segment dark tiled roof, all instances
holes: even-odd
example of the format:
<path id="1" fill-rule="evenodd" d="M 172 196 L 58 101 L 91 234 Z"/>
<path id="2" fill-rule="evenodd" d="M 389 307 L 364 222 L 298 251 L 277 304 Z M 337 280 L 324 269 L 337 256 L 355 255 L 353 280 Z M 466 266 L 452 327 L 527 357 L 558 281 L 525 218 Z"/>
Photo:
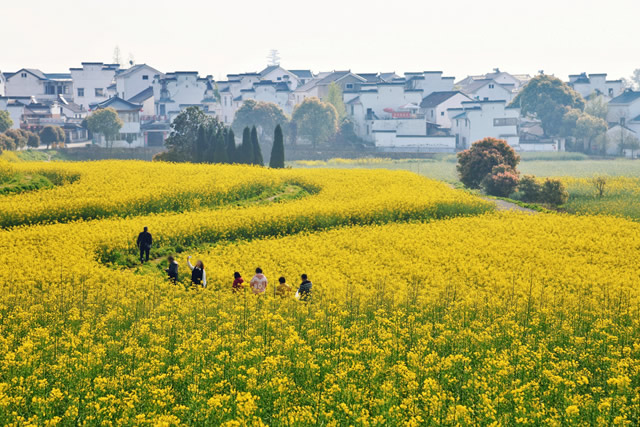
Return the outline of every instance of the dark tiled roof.
<path id="1" fill-rule="evenodd" d="M 104 101 L 100 103 L 90 105 L 92 110 L 106 108 L 118 103 L 122 104 L 130 110 L 140 110 L 142 107 L 142 105 L 135 103 L 130 102 L 123 99 L 117 96 L 115 96 Z"/>
<path id="2" fill-rule="evenodd" d="M 420 104 L 420 108 L 431 108 L 435 107 L 445 101 L 449 99 L 457 94 L 462 94 L 458 91 L 443 91 L 441 92 L 434 92 L 424 98 Z"/>
<path id="3" fill-rule="evenodd" d="M 150 98 L 154 95 L 152 87 L 148 87 L 142 91 L 136 95 L 135 95 L 128 100 L 128 102 L 138 104 L 143 102 Z"/>
<path id="4" fill-rule="evenodd" d="M 48 78 L 46 79 L 59 80 L 70 80 L 71 78 L 71 74 L 69 73 L 44 73 L 44 75 Z"/>
<path id="5" fill-rule="evenodd" d="M 310 70 L 290 70 L 288 71 L 292 73 L 295 75 L 299 78 L 312 78 L 313 76 Z"/>
<path id="6" fill-rule="evenodd" d="M 628 104 L 633 102 L 640 98 L 640 91 L 627 90 L 620 95 L 614 98 L 610 101 L 610 104 Z"/>

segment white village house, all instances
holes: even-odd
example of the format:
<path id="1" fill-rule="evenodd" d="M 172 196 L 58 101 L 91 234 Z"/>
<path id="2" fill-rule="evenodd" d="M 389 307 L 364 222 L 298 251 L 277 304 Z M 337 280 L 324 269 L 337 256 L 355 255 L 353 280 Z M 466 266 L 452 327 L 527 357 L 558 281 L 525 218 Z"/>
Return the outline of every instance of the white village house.
<path id="1" fill-rule="evenodd" d="M 513 107 L 508 107 L 506 100 L 498 100 L 494 101 L 470 101 L 462 102 L 462 108 L 452 108 L 448 110 L 452 126 L 451 131 L 456 140 L 456 148 L 461 149 L 468 149 L 473 142 L 489 137 L 503 139 L 516 150 L 521 148 L 518 134 L 519 108 Z"/>
<path id="2" fill-rule="evenodd" d="M 145 145 L 143 136 L 141 132 L 140 116 L 140 112 L 142 108 L 142 104 L 135 104 L 115 96 L 97 104 L 91 105 L 91 111 L 95 111 L 106 108 L 113 108 L 124 123 L 116 140 L 111 142 L 113 147 L 140 147 Z M 102 146 L 106 146 L 106 141 L 102 135 L 93 135 L 94 143 Z"/>
<path id="3" fill-rule="evenodd" d="M 423 99 L 420 104 L 420 111 L 424 114 L 427 121 L 437 124 L 441 128 L 451 128 L 451 121 L 447 112 L 449 109 L 462 107 L 462 102 L 471 101 L 471 98 L 459 91 L 443 91 L 441 92 L 433 92 L 424 98 Z"/>
<path id="4" fill-rule="evenodd" d="M 594 73 L 588 75 L 584 72 L 580 74 L 570 75 L 568 84 L 585 99 L 589 98 L 593 95 L 601 95 L 605 97 L 605 99 L 609 100 L 618 96 L 623 92 L 623 85 L 622 80 L 607 80 L 607 73 L 602 73 L 598 74 Z"/>
<path id="5" fill-rule="evenodd" d="M 44 73 L 38 69 L 24 68 L 14 73 L 5 73 L 5 96 L 16 97 L 31 96 L 35 97 L 38 101 L 48 100 L 52 101 L 56 99 L 59 94 L 69 98 L 73 98 L 73 86 L 71 74 L 59 73 Z"/>
<path id="6" fill-rule="evenodd" d="M 74 94 L 73 99 L 75 103 L 87 110 L 90 105 L 101 103 L 109 98 L 108 88 L 113 84 L 116 72 L 120 69 L 118 64 L 105 64 L 101 62 L 83 62 L 81 68 L 71 68 L 70 71 L 73 82 L 73 86 Z"/>

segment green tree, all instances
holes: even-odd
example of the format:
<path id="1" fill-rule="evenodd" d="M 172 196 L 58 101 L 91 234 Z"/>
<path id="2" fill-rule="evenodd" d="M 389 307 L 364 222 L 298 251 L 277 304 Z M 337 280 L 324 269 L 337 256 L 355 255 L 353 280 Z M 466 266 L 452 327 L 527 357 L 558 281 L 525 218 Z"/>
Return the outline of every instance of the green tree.
<path id="1" fill-rule="evenodd" d="M 540 120 L 546 136 L 556 136 L 560 134 L 562 126 L 562 120 L 566 111 L 572 108 L 583 110 L 585 103 L 581 95 L 576 92 L 558 78 L 552 76 L 541 74 L 530 80 L 514 99 L 511 105 L 520 107 L 522 116 L 528 115 Z"/>
<path id="2" fill-rule="evenodd" d="M 264 162 L 258 138 L 257 130 L 254 125 L 251 130 L 251 143 L 253 151 L 253 164 L 261 166 L 264 166 Z"/>
<path id="3" fill-rule="evenodd" d="M 113 142 L 117 137 L 123 125 L 123 123 L 115 109 L 110 107 L 108 108 L 100 109 L 91 114 L 87 119 L 87 125 L 89 130 L 94 134 L 99 134 L 104 136 L 107 147 L 112 146 Z"/>
<path id="4" fill-rule="evenodd" d="M 215 141 L 214 139 L 218 132 L 223 131 L 225 127 L 223 123 L 211 116 L 206 115 L 203 110 L 196 106 L 192 106 L 187 108 L 175 117 L 171 125 L 171 132 L 169 136 L 165 141 L 165 145 L 171 154 L 161 157 L 180 162 L 211 162 L 213 159 L 213 154 L 215 150 Z"/>
<path id="5" fill-rule="evenodd" d="M 43 128 L 40 133 L 40 140 L 45 144 L 48 150 L 52 144 L 54 147 L 58 145 L 59 142 L 64 142 L 64 137 L 61 141 L 61 136 L 60 132 L 62 129 L 57 126 L 48 125 Z M 64 131 L 61 132 L 64 134 Z"/>
<path id="6" fill-rule="evenodd" d="M 501 165 L 512 170 L 514 174 L 517 174 L 517 165 L 520 161 L 520 157 L 506 141 L 489 137 L 482 140 L 474 142 L 469 149 L 462 151 L 457 154 L 458 159 L 457 170 L 461 181 L 467 188 L 479 188 L 485 177 L 490 174 L 495 166 Z"/>
<path id="7" fill-rule="evenodd" d="M 8 129 L 4 134 L 9 138 L 13 139 L 15 147 L 18 149 L 22 149 L 27 145 L 28 139 L 26 132 L 20 129 Z"/>
<path id="8" fill-rule="evenodd" d="M 0 113 L 0 133 L 2 133 L 9 129 L 13 126 L 13 120 L 12 120 L 8 111 L 1 110 Z"/>
<path id="9" fill-rule="evenodd" d="M 0 135 L 0 153 L 3 151 L 11 151 L 16 149 L 15 143 L 13 139 L 2 132 Z"/>
<path id="10" fill-rule="evenodd" d="M 227 140 L 227 133 L 226 129 L 221 129 L 223 130 L 218 130 L 215 136 L 215 144 L 213 150 L 213 163 L 228 163 L 227 146 L 226 144 Z"/>
<path id="11" fill-rule="evenodd" d="M 592 116 L 600 118 L 606 121 L 608 110 L 608 104 L 605 99 L 603 95 L 593 95 L 591 99 L 587 101 L 584 110 L 584 112 Z"/>
<path id="12" fill-rule="evenodd" d="M 226 148 L 227 146 L 227 159 L 230 164 L 237 163 L 237 158 L 236 160 L 237 154 L 235 136 L 233 129 L 229 128 L 227 135 Z"/>
<path id="13" fill-rule="evenodd" d="M 243 134 L 242 143 L 240 147 L 240 154 L 238 163 L 245 164 L 253 164 L 254 160 L 254 152 L 251 139 L 251 131 L 249 127 L 244 127 Z"/>
<path id="14" fill-rule="evenodd" d="M 317 98 L 313 97 L 306 99 L 293 110 L 292 121 L 296 122 L 297 135 L 309 140 L 314 148 L 319 144 L 325 144 L 336 134 L 338 126 L 337 119 L 338 115 L 334 106 L 330 104 L 322 102 Z"/>
<path id="15" fill-rule="evenodd" d="M 32 148 L 38 148 L 40 144 L 40 140 L 39 136 L 35 133 L 31 132 L 27 132 L 27 139 L 28 137 L 27 146 L 28 146 Z"/>
<path id="16" fill-rule="evenodd" d="M 206 158 L 209 150 L 210 138 L 210 130 L 207 123 L 203 123 L 198 127 L 196 140 L 193 149 L 193 153 L 190 161 L 197 163 L 205 163 L 208 159 Z M 209 162 L 211 161 L 209 158 Z"/>
<path id="17" fill-rule="evenodd" d="M 284 140 L 282 130 L 279 124 L 275 129 L 274 134 L 274 141 L 271 153 L 269 165 L 272 168 L 284 168 L 285 164 L 285 157 Z"/>
<path id="18" fill-rule="evenodd" d="M 328 87 L 328 93 L 324 101 L 334 106 L 338 115 L 338 120 L 341 121 L 346 118 L 347 114 L 346 109 L 344 102 L 343 94 L 342 90 L 340 86 L 332 81 Z"/>
<path id="19" fill-rule="evenodd" d="M 260 139 L 270 139 L 274 132 L 276 126 L 279 125 L 283 126 L 287 124 L 289 120 L 282 109 L 277 104 L 266 102 L 259 102 L 250 99 L 245 101 L 240 108 L 236 111 L 232 127 L 238 133 L 242 132 L 245 127 L 257 126 Z"/>
<path id="20" fill-rule="evenodd" d="M 592 153 L 594 141 L 598 140 L 603 141 L 601 140 L 607 141 L 603 137 L 607 130 L 607 124 L 603 119 L 586 114 L 582 114 L 576 123 L 575 134 L 577 138 L 581 138 L 585 143 L 586 150 Z M 606 144 L 600 144 L 605 146 L 599 151 L 606 151 Z"/>

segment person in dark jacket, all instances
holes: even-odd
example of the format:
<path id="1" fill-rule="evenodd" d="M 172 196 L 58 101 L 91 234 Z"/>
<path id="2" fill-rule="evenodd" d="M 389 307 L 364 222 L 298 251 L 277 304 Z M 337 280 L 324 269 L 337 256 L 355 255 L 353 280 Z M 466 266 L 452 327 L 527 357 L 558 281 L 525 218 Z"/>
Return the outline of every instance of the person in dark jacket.
<path id="1" fill-rule="evenodd" d="M 175 284 L 177 283 L 178 277 L 178 262 L 174 259 L 173 255 L 168 257 L 169 267 L 165 270 L 168 274 L 169 280 Z"/>
<path id="2" fill-rule="evenodd" d="M 140 233 L 137 239 L 137 246 L 140 251 L 140 259 L 142 265 L 145 261 L 149 261 L 149 254 L 151 246 L 153 241 L 152 236 L 148 231 L 148 227 L 144 227 L 144 231 Z"/>
<path id="3" fill-rule="evenodd" d="M 190 262 L 191 256 L 188 256 L 187 265 L 191 269 L 192 273 L 192 284 L 196 286 L 201 286 L 206 289 L 207 285 L 206 272 L 204 268 L 203 262 L 199 259 L 194 267 Z"/>
<path id="4" fill-rule="evenodd" d="M 308 280 L 308 276 L 306 274 L 302 274 L 301 276 L 302 282 L 299 287 L 297 293 L 299 297 L 300 300 L 305 301 L 309 300 L 311 296 L 312 284 L 312 282 Z"/>

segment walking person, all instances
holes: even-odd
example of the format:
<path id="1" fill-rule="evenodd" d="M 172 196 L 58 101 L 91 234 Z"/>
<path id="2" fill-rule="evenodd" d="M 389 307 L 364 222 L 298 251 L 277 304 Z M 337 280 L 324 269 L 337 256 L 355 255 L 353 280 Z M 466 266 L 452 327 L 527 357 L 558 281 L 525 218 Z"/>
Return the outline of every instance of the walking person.
<path id="1" fill-rule="evenodd" d="M 233 293 L 242 293 L 242 292 L 244 288 L 244 280 L 239 272 L 234 272 L 234 280 L 232 286 Z"/>
<path id="2" fill-rule="evenodd" d="M 169 265 L 167 269 L 165 270 L 168 274 L 169 280 L 174 284 L 176 284 L 178 279 L 178 263 L 174 258 L 173 256 L 169 256 L 168 259 Z"/>
<path id="3" fill-rule="evenodd" d="M 268 281 L 261 268 L 257 267 L 255 271 L 256 272 L 255 276 L 251 279 L 250 284 L 252 290 L 256 295 L 260 295 L 265 293 L 268 283 Z"/>
<path id="4" fill-rule="evenodd" d="M 145 226 L 143 231 L 138 235 L 137 242 L 137 246 L 140 251 L 140 260 L 142 265 L 145 261 L 149 262 L 149 254 L 151 246 L 153 241 L 152 236 L 148 231 L 148 227 Z"/>
<path id="5" fill-rule="evenodd" d="M 279 282 L 277 286 L 276 293 L 279 296 L 284 299 L 291 296 L 292 288 L 288 283 L 287 285 L 286 280 L 284 277 L 280 277 L 277 282 Z"/>
<path id="6" fill-rule="evenodd" d="M 302 274 L 301 276 L 302 282 L 300 285 L 296 294 L 299 298 L 300 300 L 305 301 L 309 300 L 311 296 L 312 284 L 312 283 L 308 278 L 307 274 Z"/>
<path id="7" fill-rule="evenodd" d="M 199 259 L 194 267 L 190 262 L 191 256 L 188 256 L 187 263 L 192 273 L 191 278 L 192 284 L 196 286 L 201 286 L 205 289 L 207 286 L 206 273 L 203 262 Z"/>

